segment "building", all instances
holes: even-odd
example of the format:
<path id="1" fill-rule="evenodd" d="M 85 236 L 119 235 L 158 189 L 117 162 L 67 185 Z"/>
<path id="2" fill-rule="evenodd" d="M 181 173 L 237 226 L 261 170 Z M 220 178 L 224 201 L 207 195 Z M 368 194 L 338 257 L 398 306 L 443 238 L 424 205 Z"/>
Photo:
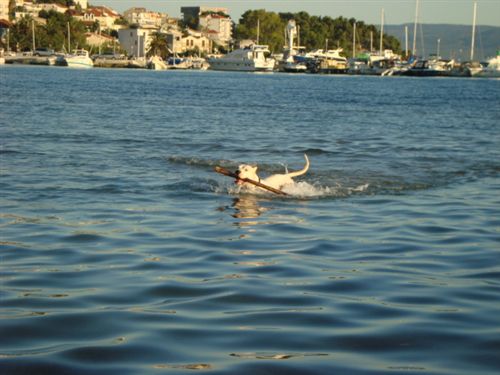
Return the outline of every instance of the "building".
<path id="1" fill-rule="evenodd" d="M 232 39 L 232 32 L 233 24 L 231 19 L 228 14 L 228 9 L 223 7 L 181 7 L 181 12 L 183 16 L 184 23 L 190 27 L 204 32 L 213 42 L 220 45 L 227 46 Z"/>
<path id="2" fill-rule="evenodd" d="M 170 51 L 176 54 L 180 54 L 184 53 L 188 51 L 196 51 L 201 54 L 205 53 L 211 53 L 212 49 L 212 41 L 206 36 L 202 33 L 197 31 L 192 30 L 188 30 L 186 34 L 178 30 L 170 30 L 166 36 L 167 40 L 167 44 Z"/>
<path id="3" fill-rule="evenodd" d="M 147 27 L 140 28 L 131 28 L 118 30 L 119 41 L 123 49 L 126 50 L 128 55 L 140 58 L 144 58 L 149 50 L 149 46 L 153 37 L 153 34 L 157 32 L 157 28 Z"/>
<path id="4" fill-rule="evenodd" d="M 229 16 L 217 13 L 213 13 L 207 12 L 206 14 L 202 14 L 199 19 L 199 28 L 209 34 L 206 34 L 211 40 L 217 44 L 221 45 L 228 46 L 232 38 L 232 29 L 233 25 L 232 21 Z"/>
<path id="5" fill-rule="evenodd" d="M 206 16 L 208 14 L 215 14 L 224 15 L 228 17 L 228 9 L 221 7 L 201 7 L 181 7 L 181 12 L 183 16 L 183 20 L 185 24 L 194 29 L 198 28 L 200 24 L 200 17 Z"/>
<path id="6" fill-rule="evenodd" d="M 97 6 L 88 8 L 80 12 L 75 10 L 71 12 L 72 16 L 76 19 L 81 21 L 88 26 L 92 25 L 97 21 L 102 29 L 109 29 L 116 30 L 122 27 L 115 24 L 116 20 L 120 19 L 120 14 L 110 8 L 103 6 Z"/>
<path id="7" fill-rule="evenodd" d="M 48 12 L 53 11 L 64 14 L 69 10 L 68 7 L 61 5 L 57 3 L 39 3 L 35 1 L 20 0 L 16 0 L 16 4 L 15 19 L 26 17 L 32 17 L 40 24 L 39 14 L 42 10 Z M 73 14 L 77 11 L 72 10 Z M 1 3 L 6 0 L 0 0 Z"/>
<path id="8" fill-rule="evenodd" d="M 166 13 L 154 12 L 146 10 L 145 8 L 134 7 L 127 10 L 123 13 L 123 17 L 131 24 L 135 24 L 141 26 L 141 27 L 146 26 L 146 27 L 150 26 L 161 27 L 162 24 L 166 23 L 168 19 L 168 15 Z"/>
<path id="9" fill-rule="evenodd" d="M 92 47 L 96 47 L 99 48 L 100 46 L 107 45 L 111 45 L 115 43 L 115 39 L 113 37 L 103 34 L 95 33 L 91 33 L 89 32 L 85 34 L 86 38 L 86 43 Z"/>
<path id="10" fill-rule="evenodd" d="M 0 0 L 0 20 L 9 20 L 9 0 Z"/>

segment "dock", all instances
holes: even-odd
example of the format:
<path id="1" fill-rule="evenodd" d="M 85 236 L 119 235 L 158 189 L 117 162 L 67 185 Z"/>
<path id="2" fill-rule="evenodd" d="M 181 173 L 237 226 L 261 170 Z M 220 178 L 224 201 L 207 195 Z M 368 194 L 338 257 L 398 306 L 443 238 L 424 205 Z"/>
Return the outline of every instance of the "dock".
<path id="1" fill-rule="evenodd" d="M 122 59 L 106 59 L 98 58 L 94 60 L 94 67 L 99 68 L 123 68 L 142 69 L 146 69 L 146 60 Z"/>
<path id="2" fill-rule="evenodd" d="M 40 65 L 55 65 L 56 60 L 56 56 L 44 57 L 39 56 L 23 55 L 18 55 L 14 56 L 5 56 L 5 64 L 19 64 Z"/>

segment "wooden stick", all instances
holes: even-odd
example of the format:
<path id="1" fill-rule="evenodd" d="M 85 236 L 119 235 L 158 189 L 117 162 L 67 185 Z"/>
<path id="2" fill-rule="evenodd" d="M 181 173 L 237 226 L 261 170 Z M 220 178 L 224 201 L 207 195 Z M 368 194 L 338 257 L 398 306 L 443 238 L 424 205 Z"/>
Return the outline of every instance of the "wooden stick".
<path id="1" fill-rule="evenodd" d="M 216 165 L 215 170 L 216 172 L 227 176 L 232 177 L 238 180 L 249 183 L 267 190 L 279 195 L 289 195 L 286 193 L 281 190 L 271 187 L 260 182 L 256 181 L 246 178 L 241 178 L 236 174 L 224 168 L 217 166 Z"/>

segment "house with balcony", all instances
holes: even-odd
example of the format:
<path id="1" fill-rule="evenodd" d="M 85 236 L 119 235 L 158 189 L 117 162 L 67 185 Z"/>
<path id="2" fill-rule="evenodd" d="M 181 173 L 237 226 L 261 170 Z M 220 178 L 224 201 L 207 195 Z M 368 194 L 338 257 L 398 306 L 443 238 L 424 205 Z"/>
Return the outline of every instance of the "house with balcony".
<path id="1" fill-rule="evenodd" d="M 172 53 L 177 54 L 182 54 L 189 51 L 196 51 L 201 54 L 211 53 L 213 45 L 211 40 L 203 33 L 198 31 L 188 29 L 187 31 L 182 31 L 174 29 L 170 29 L 166 35 L 167 43 L 169 49 Z"/>
<path id="2" fill-rule="evenodd" d="M 222 45 L 227 47 L 232 39 L 232 35 L 233 23 L 229 16 L 222 14 L 210 12 L 207 12 L 199 16 L 199 29 L 207 33 L 207 35 L 211 40 L 217 44 Z"/>

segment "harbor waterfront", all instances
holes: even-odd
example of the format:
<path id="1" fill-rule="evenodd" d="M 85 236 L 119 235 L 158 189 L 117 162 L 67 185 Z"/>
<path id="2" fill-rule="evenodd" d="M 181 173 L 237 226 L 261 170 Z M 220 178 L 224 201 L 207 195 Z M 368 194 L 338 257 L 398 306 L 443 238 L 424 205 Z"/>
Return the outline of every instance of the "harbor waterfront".
<path id="1" fill-rule="evenodd" d="M 367 76 L 251 73 L 181 70 L 79 69 L 24 65 L 0 66 L 0 203 L 0 366 L 2 375 L 33 374 L 310 374 L 382 374 L 491 375 L 499 373 L 500 281 L 500 81 L 495 79 L 442 79 L 401 77 L 394 79 Z M 232 179 L 213 172 L 216 165 L 234 171 L 241 163 L 257 163 L 261 176 L 302 168 L 307 153 L 312 166 L 287 196 L 242 194 Z"/>

